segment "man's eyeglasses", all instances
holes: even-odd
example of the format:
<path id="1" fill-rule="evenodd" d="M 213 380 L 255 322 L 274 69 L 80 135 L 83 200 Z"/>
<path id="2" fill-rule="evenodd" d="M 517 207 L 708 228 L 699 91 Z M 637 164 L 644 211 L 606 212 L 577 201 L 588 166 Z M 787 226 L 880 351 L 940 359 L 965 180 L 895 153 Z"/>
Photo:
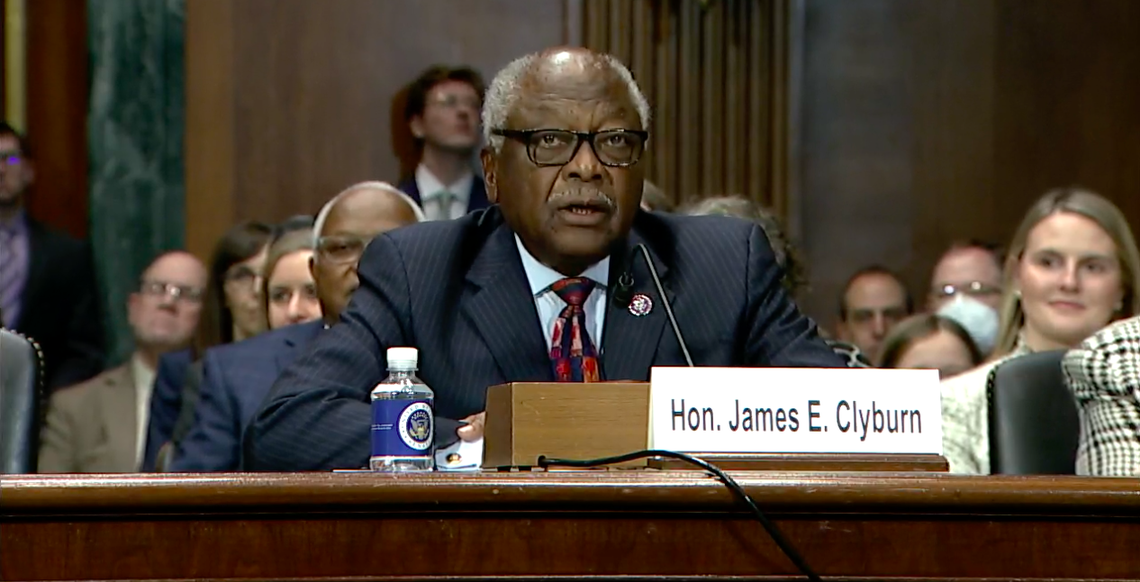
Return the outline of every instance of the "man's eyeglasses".
<path id="1" fill-rule="evenodd" d="M 21 164 L 23 160 L 23 156 L 21 154 L 14 152 L 0 152 L 0 165 L 13 166 Z"/>
<path id="2" fill-rule="evenodd" d="M 960 293 L 974 297 L 983 297 L 997 295 L 1001 294 L 1002 288 L 977 281 L 961 284 L 947 284 L 936 287 L 933 291 L 934 295 L 941 299 L 951 298 Z"/>
<path id="3" fill-rule="evenodd" d="M 538 166 L 563 166 L 575 157 L 582 143 L 588 143 L 598 159 L 603 165 L 611 167 L 628 167 L 638 162 L 649 136 L 648 132 L 639 130 L 617 129 L 592 132 L 581 132 L 557 129 L 514 130 L 510 129 L 493 129 L 491 134 L 516 140 L 525 145 L 530 161 Z"/>
<path id="4" fill-rule="evenodd" d="M 202 301 L 203 297 L 203 290 L 199 288 L 167 282 L 159 281 L 143 281 L 140 286 L 140 290 L 143 294 L 158 297 L 170 297 L 175 300 L 181 300 L 193 303 L 198 303 Z"/>
<path id="5" fill-rule="evenodd" d="M 317 244 L 317 252 L 320 259 L 333 264 L 343 264 L 358 261 L 370 241 L 360 237 L 352 236 L 326 236 L 318 238 Z"/>

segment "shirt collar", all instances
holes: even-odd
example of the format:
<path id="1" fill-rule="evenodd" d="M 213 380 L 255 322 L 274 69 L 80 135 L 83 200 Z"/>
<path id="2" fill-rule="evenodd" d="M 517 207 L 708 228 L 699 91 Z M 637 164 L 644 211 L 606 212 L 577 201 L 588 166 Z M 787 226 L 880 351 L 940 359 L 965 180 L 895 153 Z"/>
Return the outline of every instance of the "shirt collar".
<path id="1" fill-rule="evenodd" d="M 149 395 L 152 390 L 156 375 L 156 371 L 145 363 L 138 354 L 132 354 L 130 362 L 130 369 L 136 389 L 140 395 Z"/>
<path id="2" fill-rule="evenodd" d="M 533 296 L 537 297 L 545 292 L 556 282 L 567 277 L 566 276 L 539 262 L 524 246 L 519 236 L 515 234 L 516 243 L 531 290 Z M 588 268 L 579 276 L 590 279 L 604 288 L 608 285 L 608 279 L 610 258 L 608 256 Z"/>
<path id="3" fill-rule="evenodd" d="M 451 184 L 445 185 L 422 164 L 416 168 L 415 178 L 422 202 L 435 199 L 441 191 L 446 190 L 452 194 L 456 200 L 467 203 L 474 178 L 474 173 L 469 170 Z"/>
<path id="4" fill-rule="evenodd" d="M 20 210 L 13 218 L 5 222 L 0 222 L 0 231 L 4 231 L 13 236 L 26 234 L 28 226 L 27 223 L 26 211 Z"/>

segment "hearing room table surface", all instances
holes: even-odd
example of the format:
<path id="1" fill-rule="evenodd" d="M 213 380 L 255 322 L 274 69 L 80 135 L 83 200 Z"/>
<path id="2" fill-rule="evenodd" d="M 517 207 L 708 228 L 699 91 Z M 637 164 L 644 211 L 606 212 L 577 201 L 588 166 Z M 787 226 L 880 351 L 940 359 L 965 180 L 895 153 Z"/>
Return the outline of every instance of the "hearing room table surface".
<path id="1" fill-rule="evenodd" d="M 796 572 L 762 528 L 720 482 L 697 471 L 599 470 L 581 471 L 399 475 L 365 473 L 61 475 L 5 476 L 0 483 L 0 580 L 248 580 L 573 579 L 792 579 Z M 734 476 L 819 574 L 830 580 L 1048 579 L 1053 580 L 1140 579 L 1140 480 L 1067 477 L 971 477 L 932 473 L 732 472 Z"/>

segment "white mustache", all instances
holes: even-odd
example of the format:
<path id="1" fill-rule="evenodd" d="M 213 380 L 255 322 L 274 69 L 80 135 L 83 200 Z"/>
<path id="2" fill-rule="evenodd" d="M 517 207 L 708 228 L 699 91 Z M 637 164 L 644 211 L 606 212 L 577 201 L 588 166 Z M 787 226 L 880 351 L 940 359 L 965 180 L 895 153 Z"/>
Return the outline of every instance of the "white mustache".
<path id="1" fill-rule="evenodd" d="M 616 205 L 612 197 L 599 190 L 591 188 L 581 188 L 579 189 L 565 190 L 553 193 L 549 198 L 548 202 L 554 203 L 565 198 L 570 198 L 577 202 L 600 204 L 605 206 L 609 209 L 613 209 Z"/>

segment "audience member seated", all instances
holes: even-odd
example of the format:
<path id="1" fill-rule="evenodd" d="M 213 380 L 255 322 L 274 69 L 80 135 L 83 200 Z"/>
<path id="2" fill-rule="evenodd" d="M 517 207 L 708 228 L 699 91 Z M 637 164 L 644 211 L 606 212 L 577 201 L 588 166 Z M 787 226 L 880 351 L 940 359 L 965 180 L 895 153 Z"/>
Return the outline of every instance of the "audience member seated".
<path id="1" fill-rule="evenodd" d="M 153 472 L 159 449 L 171 439 L 181 406 L 183 389 L 190 372 L 191 364 L 199 359 L 206 349 L 251 337 L 265 329 L 265 315 L 257 294 L 269 243 L 275 230 L 270 226 L 259 222 L 250 221 L 233 226 L 219 241 L 213 252 L 208 268 L 208 277 L 201 318 L 190 349 L 165 354 L 159 361 L 152 398 L 142 470 Z"/>
<path id="2" fill-rule="evenodd" d="M 321 335 L 278 379 L 248 431 L 255 469 L 314 470 L 364 467 L 369 459 L 370 389 L 385 376 L 387 347 L 408 346 L 419 349 L 419 376 L 435 390 L 436 429 L 442 436 L 474 442 L 482 437 L 486 387 L 512 381 L 648 380 L 650 366 L 685 364 L 642 258 L 626 263 L 635 245 L 644 244 L 672 298 L 674 310 L 695 364 L 707 366 L 844 366 L 817 334 L 815 324 L 799 312 L 780 285 L 780 272 L 763 232 L 754 224 L 722 217 L 683 217 L 640 211 L 645 166 L 638 163 L 648 139 L 649 107 L 627 68 L 612 57 L 577 48 L 555 49 L 518 59 L 499 72 L 488 91 L 482 122 L 489 145 L 481 154 L 491 208 L 456 220 L 421 224 L 383 234 L 370 245 L 359 266 L 360 285 L 340 323 Z M 613 310 L 606 286 L 628 268 L 632 273 L 631 303 Z"/>
<path id="3" fill-rule="evenodd" d="M 258 300 L 257 312 L 267 323 L 270 329 L 286 325 L 285 320 L 293 318 L 298 322 L 320 318 L 319 305 L 311 288 L 311 279 L 307 265 L 311 250 L 313 217 L 306 215 L 295 215 L 275 226 L 267 251 L 263 272 L 268 274 L 257 279 L 256 296 Z M 182 388 L 177 418 L 169 440 L 160 447 L 154 469 L 160 471 L 166 470 L 170 462 L 174 444 L 185 437 L 193 423 L 203 380 L 203 360 L 199 357 L 189 365 Z M 266 290 L 269 276 L 276 276 L 282 302 L 274 310 L 270 309 L 270 296 Z M 278 259 L 295 251 L 301 255 L 283 268 L 278 263 Z M 278 318 L 277 326 L 269 322 L 270 317 Z M 299 293 L 295 296 L 290 293 L 294 290 Z"/>
<path id="4" fill-rule="evenodd" d="M 241 436 L 277 377 L 324 328 L 336 322 L 359 283 L 356 266 L 368 243 L 379 234 L 423 219 L 422 211 L 410 198 L 390 185 L 378 182 L 369 182 L 356 185 L 337 195 L 318 214 L 315 230 L 316 238 L 309 243 L 317 250 L 308 264 L 325 321 L 280 327 L 269 317 L 273 331 L 249 340 L 208 350 L 205 354 L 203 388 L 193 426 L 186 438 L 177 444 L 170 470 L 183 472 L 238 470 L 241 465 Z"/>
<path id="5" fill-rule="evenodd" d="M 667 196 L 663 190 L 654 183 L 645 179 L 640 207 L 645 211 L 672 212 L 674 208 L 672 200 Z"/>
<path id="6" fill-rule="evenodd" d="M 269 329 L 277 329 L 291 325 L 320 319 L 322 314 L 313 277 L 309 265 L 313 255 L 314 232 L 308 228 L 283 234 L 271 244 L 268 251 L 262 288 L 259 295 L 262 299 Z"/>
<path id="7" fill-rule="evenodd" d="M 952 319 L 933 314 L 919 314 L 901 321 L 888 335 L 883 345 L 883 350 L 879 364 L 879 368 L 918 369 L 937 369 L 944 380 L 981 365 L 983 358 L 968 332 Z"/>
<path id="8" fill-rule="evenodd" d="M 754 222 L 762 228 L 774 253 L 776 262 L 782 272 L 781 283 L 788 295 L 794 299 L 808 288 L 807 270 L 802 257 L 786 232 L 780 220 L 772 213 L 756 202 L 739 196 L 724 196 L 707 198 L 683 208 L 683 213 L 696 216 L 703 215 L 717 215 L 737 217 Z M 828 345 L 847 362 L 848 367 L 872 367 L 855 344 L 824 338 Z"/>
<path id="9" fill-rule="evenodd" d="M 954 321 L 967 331 L 984 359 L 988 358 L 995 346 L 1000 325 L 1000 315 L 997 310 L 967 294 L 957 294 L 950 300 L 942 304 L 934 313 Z"/>
<path id="10" fill-rule="evenodd" d="M 913 299 L 902 280 L 893 272 L 883 266 L 872 266 L 861 269 L 848 279 L 840 300 L 837 333 L 839 339 L 853 344 L 859 348 L 865 356 L 873 362 L 879 359 L 883 340 L 892 328 L 914 311 Z"/>
<path id="11" fill-rule="evenodd" d="M 46 473 L 95 472 L 132 472 L 138 470 L 142 457 L 156 365 L 160 354 L 184 347 L 190 340 L 199 321 L 207 275 L 204 266 L 188 252 L 174 251 L 160 255 L 143 272 L 137 289 L 129 297 L 127 304 L 128 318 L 135 339 L 135 349 L 128 362 L 76 386 L 57 391 L 51 398 L 43 431 L 39 459 L 39 470 Z"/>
<path id="12" fill-rule="evenodd" d="M 1001 308 L 1002 286 L 1002 258 L 998 246 L 975 239 L 954 243 L 939 259 L 933 270 L 927 306 L 928 311 L 934 312 L 959 295 L 971 296 L 997 310 Z"/>
<path id="13" fill-rule="evenodd" d="M 45 385 L 50 390 L 87 380 L 102 371 L 105 357 L 102 321 L 92 259 L 88 245 L 46 227 L 28 214 L 25 207 L 35 176 L 32 153 L 24 137 L 6 122 L 0 121 L 0 325 L 34 339 L 40 346 L 44 357 Z"/>
<path id="14" fill-rule="evenodd" d="M 1077 473 L 1082 475 L 1140 477 L 1140 317 L 1135 317 L 1115 324 L 1099 332 L 1087 340 L 1077 349 L 1066 355 L 1063 366 L 1068 383 L 1079 405 L 1081 421 L 1081 436 L 1077 460 Z"/>
<path id="15" fill-rule="evenodd" d="M 410 87 L 404 116 L 421 151 L 421 159 L 413 178 L 400 183 L 400 188 L 421 205 L 429 220 L 452 219 L 489 206 L 484 181 L 475 171 L 472 162 L 480 145 L 479 130 L 479 117 L 484 91 L 482 77 L 473 69 L 436 66 L 425 70 Z"/>
<path id="16" fill-rule="evenodd" d="M 954 473 L 990 474 L 988 426 L 987 382 L 994 366 L 1013 357 L 1032 352 L 1072 348 L 1110 322 L 1139 313 L 1135 290 L 1140 286 L 1140 258 L 1132 232 L 1119 209 L 1103 197 L 1086 190 L 1067 188 L 1047 192 L 1028 211 L 1010 243 L 1003 279 L 1002 319 L 997 344 L 989 363 L 942 383 L 944 453 Z"/>

